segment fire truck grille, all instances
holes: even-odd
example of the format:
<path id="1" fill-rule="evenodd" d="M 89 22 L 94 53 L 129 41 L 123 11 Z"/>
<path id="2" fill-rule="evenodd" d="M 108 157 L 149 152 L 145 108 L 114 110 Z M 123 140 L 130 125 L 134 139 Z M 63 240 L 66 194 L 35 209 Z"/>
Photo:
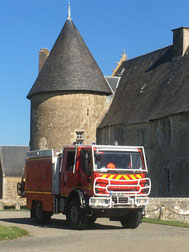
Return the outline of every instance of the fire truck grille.
<path id="1" fill-rule="evenodd" d="M 128 203 L 128 198 L 126 197 L 112 197 L 112 201 L 117 204 L 118 203 Z"/>

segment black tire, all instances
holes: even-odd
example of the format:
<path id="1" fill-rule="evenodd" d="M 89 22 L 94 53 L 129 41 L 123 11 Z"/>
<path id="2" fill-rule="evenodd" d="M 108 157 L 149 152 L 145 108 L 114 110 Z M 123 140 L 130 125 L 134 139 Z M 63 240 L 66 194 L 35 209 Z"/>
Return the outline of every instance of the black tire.
<path id="1" fill-rule="evenodd" d="M 96 216 L 93 216 L 89 217 L 89 224 L 94 224 L 97 218 Z"/>
<path id="2" fill-rule="evenodd" d="M 72 199 L 71 199 L 68 205 L 67 218 L 68 224 L 71 228 L 76 229 L 84 229 L 88 226 L 89 220 L 88 216 L 86 214 L 85 210 L 81 209 L 80 207 L 80 203 L 78 199 L 74 198 Z"/>
<path id="3" fill-rule="evenodd" d="M 120 221 L 123 227 L 126 228 L 134 229 L 137 228 L 142 221 L 142 216 L 143 218 L 142 211 L 140 210 L 138 211 L 134 210 L 132 211 L 130 211 L 126 216 L 121 218 Z"/>
<path id="4" fill-rule="evenodd" d="M 22 194 L 22 187 L 20 182 L 18 182 L 17 185 L 17 193 L 20 197 Z"/>
<path id="5" fill-rule="evenodd" d="M 23 180 L 22 181 L 17 183 L 17 193 L 20 197 L 24 197 L 25 183 Z"/>
<path id="6" fill-rule="evenodd" d="M 52 214 L 51 212 L 47 212 L 43 211 L 42 203 L 40 202 L 36 202 L 34 206 L 33 212 L 34 218 L 37 224 L 49 224 L 51 219 Z"/>

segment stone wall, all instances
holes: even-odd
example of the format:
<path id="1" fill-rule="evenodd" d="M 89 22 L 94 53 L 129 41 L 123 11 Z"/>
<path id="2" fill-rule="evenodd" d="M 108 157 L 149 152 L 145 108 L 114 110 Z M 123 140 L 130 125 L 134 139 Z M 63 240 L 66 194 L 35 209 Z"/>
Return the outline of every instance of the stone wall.
<path id="1" fill-rule="evenodd" d="M 130 125 L 116 125 L 110 126 L 97 130 L 97 144 L 114 144 L 115 140 L 119 145 L 141 145 L 145 147 L 147 161 L 149 173 L 148 174 L 152 181 L 152 188 L 151 197 L 188 197 L 189 195 L 188 185 L 189 175 L 189 158 L 188 154 L 189 144 L 189 113 L 182 113 L 152 121 L 148 123 L 142 123 Z"/>
<path id="2" fill-rule="evenodd" d="M 51 94 L 45 93 L 43 94 L 38 94 L 33 96 L 31 102 L 31 127 L 30 146 L 31 150 L 40 149 L 62 149 L 62 145 L 69 145 L 76 141 L 76 132 L 83 132 L 84 139 L 83 144 L 90 144 L 96 141 L 96 129 L 102 118 L 107 110 L 108 106 L 105 95 L 89 94 L 84 93 L 76 94 L 70 93 L 65 94 L 55 93 Z"/>
<path id="3" fill-rule="evenodd" d="M 21 181 L 21 178 L 17 177 L 4 177 L 3 180 L 3 199 L 0 200 L 0 210 L 3 209 L 4 206 L 13 206 L 17 209 L 21 208 L 19 207 L 21 206 L 25 206 L 26 204 L 26 199 L 24 198 L 21 199 L 17 194 L 17 183 Z"/>
<path id="4" fill-rule="evenodd" d="M 149 218 L 156 219 L 166 220 L 183 222 L 188 223 L 189 223 L 189 198 L 151 198 L 150 197 L 148 206 L 146 208 L 145 212 L 145 216 Z"/>

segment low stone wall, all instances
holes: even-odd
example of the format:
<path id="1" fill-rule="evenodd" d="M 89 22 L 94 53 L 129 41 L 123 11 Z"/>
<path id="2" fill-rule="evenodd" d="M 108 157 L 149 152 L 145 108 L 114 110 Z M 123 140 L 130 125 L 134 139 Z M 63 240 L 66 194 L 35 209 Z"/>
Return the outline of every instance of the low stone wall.
<path id="1" fill-rule="evenodd" d="M 180 221 L 179 222 L 189 223 L 189 198 L 149 198 L 149 203 L 145 211 L 147 219 L 148 218 L 166 220 Z"/>
<path id="2" fill-rule="evenodd" d="M 25 206 L 26 204 L 26 199 L 24 198 L 20 198 L 17 194 L 17 183 L 21 181 L 21 178 L 17 177 L 4 177 L 3 180 L 3 199 L 0 200 L 0 210 L 5 209 L 3 208 L 7 206 L 10 207 L 15 207 L 15 209 L 19 210 L 21 206 Z"/>

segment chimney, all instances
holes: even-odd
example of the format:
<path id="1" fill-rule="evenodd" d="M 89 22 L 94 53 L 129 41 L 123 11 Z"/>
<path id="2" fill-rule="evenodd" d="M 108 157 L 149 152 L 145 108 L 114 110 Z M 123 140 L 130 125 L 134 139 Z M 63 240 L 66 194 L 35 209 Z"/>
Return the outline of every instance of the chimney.
<path id="1" fill-rule="evenodd" d="M 188 49 L 189 47 L 189 28 L 185 27 L 181 27 L 179 28 L 171 30 L 173 31 L 173 57 L 180 57 L 184 56 L 184 55 L 189 53 Z"/>
<path id="2" fill-rule="evenodd" d="M 40 72 L 45 62 L 49 55 L 49 50 L 45 48 L 41 48 L 39 52 L 39 72 Z"/>

